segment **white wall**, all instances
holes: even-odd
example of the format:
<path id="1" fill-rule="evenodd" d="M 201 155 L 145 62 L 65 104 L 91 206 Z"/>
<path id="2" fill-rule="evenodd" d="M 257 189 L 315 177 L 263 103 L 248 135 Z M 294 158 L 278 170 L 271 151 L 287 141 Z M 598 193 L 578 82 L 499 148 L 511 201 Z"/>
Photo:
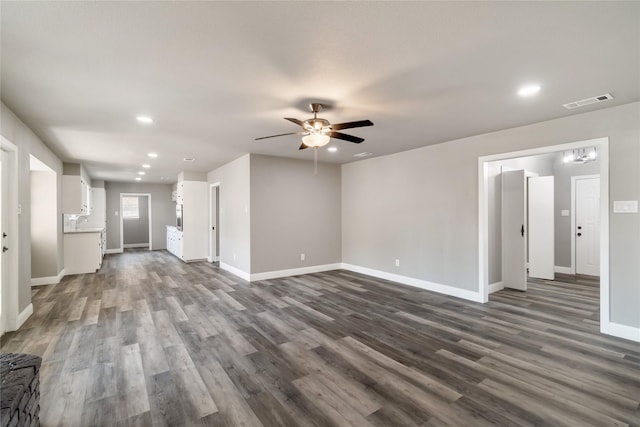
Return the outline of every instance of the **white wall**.
<path id="1" fill-rule="evenodd" d="M 219 197 L 220 209 L 219 227 L 220 243 L 220 262 L 238 270 L 248 275 L 251 271 L 251 232 L 250 211 L 251 207 L 250 192 L 250 155 L 245 155 L 207 174 L 209 184 L 220 183 Z"/>
<path id="2" fill-rule="evenodd" d="M 62 195 L 61 189 L 62 175 L 62 162 L 9 108 L 1 102 L 0 115 L 0 134 L 10 142 L 18 147 L 18 202 L 21 206 L 22 212 L 18 220 L 19 254 L 18 279 L 19 283 L 18 312 L 22 312 L 31 302 L 31 250 L 30 243 L 31 225 L 30 155 L 34 156 L 56 172 L 57 176 L 56 186 L 57 190 L 57 216 L 61 219 L 62 211 L 61 207 Z M 61 272 L 63 268 L 63 252 L 62 219 L 57 224 L 57 273 Z"/>
<path id="3" fill-rule="evenodd" d="M 478 291 L 478 157 L 488 155 L 609 136 L 610 146 L 610 200 L 640 200 L 640 102 L 467 138 L 387 156 L 342 165 L 342 250 L 344 262 L 381 271 L 400 274 L 465 290 Z M 625 326 L 640 327 L 640 219 L 638 214 L 616 214 L 610 213 L 610 289 L 611 321 Z M 395 258 L 401 259 L 400 267 L 393 267 Z"/>

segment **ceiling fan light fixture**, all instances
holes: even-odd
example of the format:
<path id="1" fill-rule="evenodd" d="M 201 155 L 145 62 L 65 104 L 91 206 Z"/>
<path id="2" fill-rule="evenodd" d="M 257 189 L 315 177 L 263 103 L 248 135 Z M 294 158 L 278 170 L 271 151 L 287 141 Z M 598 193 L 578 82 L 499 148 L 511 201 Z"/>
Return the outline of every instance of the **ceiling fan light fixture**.
<path id="1" fill-rule="evenodd" d="M 322 133 L 312 133 L 302 137 L 302 142 L 308 147 L 314 148 L 317 147 L 321 147 L 329 143 L 331 139 L 329 135 Z"/>

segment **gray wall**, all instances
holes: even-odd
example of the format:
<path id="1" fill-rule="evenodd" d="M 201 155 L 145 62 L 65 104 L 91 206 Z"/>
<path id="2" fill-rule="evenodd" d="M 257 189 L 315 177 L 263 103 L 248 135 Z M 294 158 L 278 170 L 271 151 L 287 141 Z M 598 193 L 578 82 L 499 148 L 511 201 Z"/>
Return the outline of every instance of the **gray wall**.
<path id="1" fill-rule="evenodd" d="M 57 255 L 58 245 L 58 239 L 57 226 L 60 218 L 57 213 L 57 205 L 56 174 L 52 172 L 40 171 L 32 171 L 30 175 L 31 181 L 31 254 L 31 278 L 54 277 L 58 275 L 58 259 Z"/>
<path id="2" fill-rule="evenodd" d="M 31 212 L 30 179 L 30 155 L 35 156 L 57 173 L 57 217 L 62 218 L 62 194 L 61 190 L 62 174 L 62 162 L 6 105 L 1 102 L 0 117 L 0 134 L 10 142 L 18 147 L 18 160 L 17 164 L 18 176 L 18 202 L 21 206 L 23 213 L 18 218 L 18 257 L 19 261 L 18 272 L 19 289 L 18 302 L 18 312 L 23 311 L 31 302 L 31 267 L 30 226 Z M 63 269 L 63 249 L 62 220 L 57 222 L 57 274 Z"/>
<path id="3" fill-rule="evenodd" d="M 106 217 L 107 249 L 117 249 L 121 248 L 120 241 L 120 193 L 151 193 L 152 227 L 152 248 L 155 250 L 166 249 L 166 225 L 175 225 L 175 205 L 171 200 L 171 185 L 167 184 L 152 184 L 109 182 L 105 182 L 106 200 Z M 118 212 L 117 216 L 114 212 Z"/>
<path id="4" fill-rule="evenodd" d="M 251 273 L 250 208 L 250 155 L 245 155 L 208 173 L 209 184 L 220 183 L 219 196 L 220 216 L 219 221 L 220 249 L 220 262 L 229 265 L 246 273 Z"/>
<path id="5" fill-rule="evenodd" d="M 321 163 L 318 167 L 318 174 L 314 175 L 313 162 L 252 154 L 250 158 L 251 214 L 251 274 L 256 273 L 336 263 L 341 262 L 341 173 L 339 165 Z M 301 253 L 305 253 L 305 261 L 301 261 Z"/>
<path id="6" fill-rule="evenodd" d="M 138 196 L 139 218 L 137 219 L 123 219 L 123 236 L 124 244 L 149 244 L 149 229 L 148 206 L 148 196 Z"/>
<path id="7" fill-rule="evenodd" d="M 478 291 L 478 157 L 488 155 L 609 136 L 610 145 L 610 200 L 640 200 L 640 102 L 624 105 L 535 124 L 466 138 L 387 156 L 342 165 L 342 250 L 344 262 L 474 291 Z M 610 213 L 610 290 L 611 322 L 640 328 L 640 263 L 640 216 L 636 214 L 616 214 Z M 393 267 L 394 258 L 401 258 L 400 267 Z"/>

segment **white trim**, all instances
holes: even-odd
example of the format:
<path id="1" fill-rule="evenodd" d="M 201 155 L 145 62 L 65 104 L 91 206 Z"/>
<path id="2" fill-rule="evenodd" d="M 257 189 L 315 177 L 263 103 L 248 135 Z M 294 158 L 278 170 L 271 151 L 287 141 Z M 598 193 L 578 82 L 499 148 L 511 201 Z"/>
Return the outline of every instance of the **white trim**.
<path id="1" fill-rule="evenodd" d="M 209 255 L 206 259 L 209 263 L 217 262 L 221 259 L 219 257 L 211 258 Z"/>
<path id="2" fill-rule="evenodd" d="M 462 289 L 448 285 L 441 284 L 410 277 L 354 265 L 343 263 L 342 266 L 343 269 L 383 279 L 392 281 L 426 290 L 477 302 L 483 302 L 480 293 Z"/>
<path id="3" fill-rule="evenodd" d="M 491 284 L 489 284 L 489 292 L 490 294 L 504 289 L 504 286 L 502 281 L 498 281 L 500 282 L 495 282 Z"/>
<path id="4" fill-rule="evenodd" d="M 3 136 L 0 136 L 0 149 L 6 153 L 6 164 L 3 164 L 3 169 L 6 169 L 6 191 L 5 200 L 7 206 L 3 206 L 6 216 L 3 226 L 9 236 L 5 242 L 10 250 L 5 256 L 5 267 L 7 271 L 3 273 L 7 283 L 5 283 L 1 300 L 3 305 L 1 312 L 3 318 L 0 322 L 6 331 L 12 331 L 18 328 L 20 314 L 18 313 L 19 301 L 19 259 L 18 255 L 20 250 L 19 221 L 18 209 L 19 203 L 18 195 L 19 191 L 18 186 L 18 168 L 19 148 Z"/>
<path id="5" fill-rule="evenodd" d="M 290 269 L 250 274 L 250 281 L 266 280 L 271 279 L 307 274 L 342 269 L 344 264 L 340 263 L 335 263 L 333 264 L 319 265 Z"/>
<path id="6" fill-rule="evenodd" d="M 32 287 L 59 283 L 65 275 L 65 269 L 62 269 L 58 274 L 57 276 L 42 277 L 36 278 L 31 278 L 31 285 Z"/>
<path id="7" fill-rule="evenodd" d="M 123 253 L 123 249 L 119 248 L 114 248 L 116 249 L 107 249 L 105 250 L 105 254 L 116 254 Z"/>
<path id="8" fill-rule="evenodd" d="M 640 328 L 634 327 L 629 326 L 611 322 L 609 322 L 608 327 L 608 332 L 602 332 L 616 337 L 625 339 L 637 342 L 640 342 Z"/>
<path id="9" fill-rule="evenodd" d="M 152 247 L 153 236 L 152 235 L 152 199 L 150 193 L 120 193 L 119 202 L 120 233 L 120 248 L 118 253 L 122 253 L 124 248 L 126 247 L 123 242 L 124 242 L 123 229 L 123 223 L 124 219 L 122 216 L 122 199 L 124 195 L 124 197 L 131 196 L 148 197 L 148 208 L 149 236 L 149 242 L 148 246 L 149 250 L 153 250 Z M 107 251 L 104 253 L 115 253 Z"/>
<path id="10" fill-rule="evenodd" d="M 479 211 L 478 216 L 479 256 L 478 261 L 479 281 L 478 292 L 483 302 L 487 302 L 489 289 L 488 280 L 488 205 L 487 201 L 488 191 L 488 162 L 562 151 L 567 151 L 579 148 L 597 146 L 600 158 L 600 230 L 601 234 L 600 245 L 600 331 L 608 335 L 610 314 L 609 301 L 609 170 L 609 137 L 593 139 L 511 152 L 478 157 L 478 201 Z"/>
<path id="11" fill-rule="evenodd" d="M 19 313 L 16 319 L 16 321 L 15 328 L 9 330 L 18 330 L 26 321 L 33 313 L 33 306 L 31 302 L 23 311 Z"/>
<path id="12" fill-rule="evenodd" d="M 570 266 L 571 274 L 576 274 L 577 267 L 576 264 L 576 232 L 575 234 L 576 226 L 576 180 L 583 179 L 587 179 L 600 178 L 600 175 L 596 174 L 591 175 L 571 176 L 570 206 L 571 212 L 570 223 L 571 221 L 571 268 Z"/>
<path id="13" fill-rule="evenodd" d="M 243 280 L 250 281 L 251 278 L 249 273 L 243 271 L 237 268 L 227 264 L 220 262 L 220 268 L 233 274 L 243 279 Z"/>
<path id="14" fill-rule="evenodd" d="M 571 267 L 559 266 L 554 266 L 554 271 L 555 273 L 568 274 L 574 274 L 572 271 Z"/>
<path id="15" fill-rule="evenodd" d="M 151 244 L 147 243 L 137 243 L 135 244 L 125 244 L 124 243 L 123 248 L 149 248 Z"/>

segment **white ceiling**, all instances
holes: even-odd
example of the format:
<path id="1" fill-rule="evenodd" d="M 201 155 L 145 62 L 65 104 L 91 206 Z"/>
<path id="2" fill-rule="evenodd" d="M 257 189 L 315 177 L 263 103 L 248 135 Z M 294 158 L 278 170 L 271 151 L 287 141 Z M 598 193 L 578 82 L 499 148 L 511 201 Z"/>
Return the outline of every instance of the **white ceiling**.
<path id="1" fill-rule="evenodd" d="M 253 141 L 257 137 L 299 130 L 282 117 L 309 118 L 302 107 L 311 100 L 327 100 L 335 107 L 321 115 L 333 123 L 370 118 L 376 126 L 344 131 L 367 139 L 360 145 L 332 139 L 338 153 L 319 152 L 320 160 L 341 163 L 357 160 L 352 155 L 367 150 L 376 156 L 640 100 L 640 3 L 632 2 L 212 2 L 1 2 L 1 99 L 66 161 L 83 162 L 93 178 L 132 182 L 142 163 L 152 163 L 144 182 L 172 181 L 180 170 L 207 172 L 248 152 L 311 160 L 311 150 L 298 151 L 299 136 Z M 570 111 L 561 104 L 610 92 L 614 100 Z M 543 87 L 539 95 L 525 99 L 516 94 L 519 85 L 536 81 Z M 151 125 L 139 125 L 134 116 L 147 113 L 156 121 Z M 160 155 L 155 161 L 145 156 L 152 150 Z M 196 157 L 193 163 L 182 162 L 183 157 Z"/>

